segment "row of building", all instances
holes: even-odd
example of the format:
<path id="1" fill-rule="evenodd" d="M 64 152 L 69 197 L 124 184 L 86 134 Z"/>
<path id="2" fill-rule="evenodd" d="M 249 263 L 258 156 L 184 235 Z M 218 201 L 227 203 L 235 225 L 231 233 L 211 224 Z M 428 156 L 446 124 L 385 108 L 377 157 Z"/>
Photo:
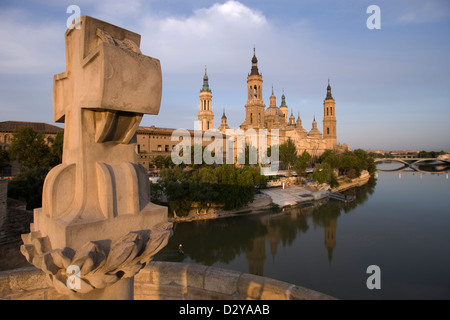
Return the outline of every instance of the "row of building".
<path id="1" fill-rule="evenodd" d="M 303 127 L 299 113 L 296 119 L 292 111 L 289 116 L 289 111 L 284 93 L 281 98 L 281 104 L 277 106 L 277 100 L 272 90 L 267 109 L 263 99 L 263 78 L 258 69 L 258 60 L 254 50 L 251 62 L 251 70 L 247 77 L 247 85 L 248 99 L 243 109 L 245 118 L 239 129 L 246 134 L 250 132 L 254 134 L 259 134 L 260 130 L 267 130 L 269 138 L 276 130 L 279 144 L 285 143 L 290 138 L 295 144 L 298 152 L 301 153 L 305 150 L 314 156 L 318 156 L 327 149 L 339 149 L 346 150 L 349 146 L 337 144 L 336 116 L 335 101 L 332 95 L 329 80 L 326 92 L 326 96 L 323 103 L 323 134 L 318 128 L 315 117 L 309 131 Z M 151 126 L 152 127 L 139 127 L 137 131 L 137 148 L 139 163 L 150 171 L 152 160 L 156 155 L 169 156 L 179 143 L 178 139 L 172 142 L 172 135 L 176 129 Z M 199 97 L 200 101 L 198 116 L 199 129 L 195 130 L 187 130 L 191 138 L 191 146 L 195 143 L 194 136 L 209 131 L 223 133 L 222 150 L 226 150 L 226 133 L 230 128 L 227 123 L 227 118 L 224 110 L 221 119 L 221 123 L 218 128 L 214 128 L 214 114 L 212 104 L 212 92 L 210 88 L 206 68 Z M 59 127 L 44 123 L 12 121 L 0 122 L 0 149 L 6 149 L 11 142 L 13 131 L 24 126 L 33 128 L 36 132 L 42 132 L 47 137 L 53 137 L 64 129 Z M 17 173 L 17 167 L 13 162 L 11 167 L 5 169 L 4 173 L 13 175 Z M 208 145 L 209 141 L 202 140 L 202 145 Z M 235 145 L 234 158 L 236 158 L 238 152 Z M 270 140 L 266 144 L 270 147 Z M 247 135 L 246 139 L 250 139 Z"/>

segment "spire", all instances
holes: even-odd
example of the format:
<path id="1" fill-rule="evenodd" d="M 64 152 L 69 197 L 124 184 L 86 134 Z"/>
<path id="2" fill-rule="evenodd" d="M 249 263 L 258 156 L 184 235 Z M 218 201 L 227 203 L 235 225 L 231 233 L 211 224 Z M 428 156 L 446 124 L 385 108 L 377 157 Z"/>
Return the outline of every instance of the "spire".
<path id="1" fill-rule="evenodd" d="M 328 78 L 327 94 L 326 99 L 326 100 L 331 99 L 333 99 L 331 92 L 330 79 Z"/>
<path id="2" fill-rule="evenodd" d="M 202 91 L 209 91 L 209 92 L 211 91 L 209 87 L 207 72 L 207 69 L 205 64 L 205 74 L 203 78 L 203 86 L 201 90 Z"/>
<path id="3" fill-rule="evenodd" d="M 293 115 L 293 111 L 291 108 L 291 114 L 289 118 L 289 125 L 294 125 L 295 127 L 295 116 Z"/>
<path id="4" fill-rule="evenodd" d="M 273 84 L 272 87 L 272 93 L 270 97 L 270 103 L 269 107 L 271 108 L 275 108 L 277 107 L 276 104 L 276 98 L 274 94 L 273 88 Z"/>
<path id="5" fill-rule="evenodd" d="M 258 70 L 257 63 L 258 61 L 256 57 L 255 50 L 255 46 L 254 48 L 254 54 L 252 60 L 252 66 L 250 75 L 260 75 Z"/>
<path id="6" fill-rule="evenodd" d="M 287 107 L 285 99 L 284 90 L 283 88 L 282 101 L 280 106 L 281 107 L 279 108 L 284 107 L 288 108 Z"/>

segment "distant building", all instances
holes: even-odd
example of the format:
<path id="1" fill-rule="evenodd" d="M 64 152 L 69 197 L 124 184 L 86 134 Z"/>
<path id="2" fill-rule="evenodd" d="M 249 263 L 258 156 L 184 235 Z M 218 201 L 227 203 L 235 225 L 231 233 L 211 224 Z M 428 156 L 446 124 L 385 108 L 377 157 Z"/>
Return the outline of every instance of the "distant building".
<path id="1" fill-rule="evenodd" d="M 318 128 L 314 117 L 311 130 L 308 132 L 302 125 L 302 121 L 299 113 L 296 120 L 292 109 L 289 117 L 285 94 L 283 92 L 281 104 L 278 108 L 276 102 L 276 98 L 273 91 L 273 86 L 268 109 L 263 102 L 263 78 L 258 69 L 258 61 L 254 49 L 254 54 L 251 61 L 252 62 L 251 71 L 248 75 L 247 80 L 247 86 L 248 98 L 245 107 L 245 119 L 240 126 L 240 129 L 246 131 L 253 128 L 257 133 L 260 129 L 266 129 L 270 131 L 274 129 L 279 129 L 279 144 L 286 142 L 290 138 L 295 144 L 298 152 L 301 153 L 305 150 L 314 156 L 318 156 L 323 153 L 326 149 L 333 149 L 348 150 L 348 145 L 337 145 L 336 115 L 335 101 L 331 93 L 331 87 L 328 80 L 327 93 L 323 105 L 323 134 Z M 203 80 L 203 86 L 200 92 L 200 110 L 198 114 L 198 119 L 200 126 L 203 131 L 213 128 L 212 96 L 208 81 L 208 77 L 205 69 L 205 74 Z M 222 122 L 218 130 L 225 133 L 228 128 L 226 115 L 224 110 L 222 118 Z"/>
<path id="2" fill-rule="evenodd" d="M 262 98 L 263 79 L 258 69 L 258 60 L 254 51 L 251 70 L 247 78 L 247 86 L 248 98 L 245 106 L 245 118 L 239 128 L 245 132 L 253 128 L 257 135 L 260 129 L 267 129 L 269 138 L 272 130 L 277 129 L 279 134 L 279 145 L 290 139 L 295 143 L 299 155 L 305 150 L 313 156 L 320 156 L 327 148 L 342 151 L 348 150 L 348 145 L 337 144 L 337 126 L 335 102 L 331 92 L 331 88 L 329 80 L 323 105 L 323 116 L 322 120 L 323 134 L 319 129 L 314 116 L 311 129 L 309 132 L 303 127 L 299 112 L 296 119 L 291 108 L 290 116 L 284 92 L 281 97 L 281 103 L 278 108 L 273 89 L 270 98 L 269 106 L 267 109 Z M 169 128 L 160 128 L 152 126 L 149 127 L 139 127 L 137 131 L 137 150 L 139 163 L 147 170 L 151 170 L 153 157 L 159 156 L 171 156 L 172 151 L 178 145 L 180 141 L 171 141 L 172 133 L 177 129 Z M 195 135 L 199 136 L 207 130 L 215 130 L 223 134 L 223 140 L 221 144 L 221 151 L 226 152 L 226 133 L 229 128 L 227 120 L 224 109 L 219 128 L 214 129 L 214 114 L 212 106 L 212 93 L 209 83 L 206 67 L 203 79 L 203 84 L 200 90 L 198 120 L 199 126 L 198 131 L 188 130 L 191 137 L 191 145 L 199 143 L 204 146 L 209 145 L 209 141 L 196 141 Z M 64 129 L 44 123 L 7 121 L 0 123 L 0 148 L 6 149 L 10 143 L 13 131 L 22 126 L 28 126 L 39 132 L 43 132 L 47 137 L 54 136 Z M 234 143 L 233 158 L 237 157 L 237 144 Z M 271 142 L 267 141 L 267 147 Z"/>

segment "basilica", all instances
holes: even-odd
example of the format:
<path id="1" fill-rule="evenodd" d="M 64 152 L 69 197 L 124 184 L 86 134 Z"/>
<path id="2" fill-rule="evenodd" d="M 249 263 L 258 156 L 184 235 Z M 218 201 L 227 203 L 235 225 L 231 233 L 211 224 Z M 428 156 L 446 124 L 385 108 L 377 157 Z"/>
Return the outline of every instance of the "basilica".
<path id="1" fill-rule="evenodd" d="M 247 78 L 247 85 L 248 97 L 245 106 L 245 118 L 239 129 L 246 131 L 250 129 L 258 130 L 266 128 L 269 132 L 274 129 L 278 129 L 280 145 L 290 139 L 295 143 L 299 155 L 305 150 L 313 156 L 318 156 L 323 153 L 326 149 L 345 149 L 346 145 L 337 145 L 335 101 L 331 93 L 331 87 L 328 80 L 326 96 L 323 103 L 323 134 L 318 128 L 317 123 L 314 116 L 311 130 L 307 131 L 302 125 L 302 121 L 299 114 L 296 119 L 291 109 L 290 116 L 284 93 L 281 98 L 281 105 L 277 106 L 276 98 L 273 92 L 273 87 L 268 109 L 263 100 L 263 78 L 258 69 L 258 61 L 254 49 L 254 53 L 251 62 L 251 70 Z M 198 122 L 202 131 L 213 129 L 214 114 L 212 110 L 212 93 L 209 87 L 208 78 L 205 68 L 205 74 L 203 80 L 203 85 L 200 91 L 200 110 L 198 114 Z M 224 133 L 229 129 L 225 112 L 223 112 L 220 126 L 216 129 Z"/>

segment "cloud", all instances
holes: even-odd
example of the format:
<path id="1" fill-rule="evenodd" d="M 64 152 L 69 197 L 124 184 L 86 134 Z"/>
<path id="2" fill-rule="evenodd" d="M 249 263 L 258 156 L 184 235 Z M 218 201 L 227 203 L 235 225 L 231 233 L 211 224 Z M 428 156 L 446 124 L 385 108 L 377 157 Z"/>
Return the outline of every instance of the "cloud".
<path id="1" fill-rule="evenodd" d="M 263 38 L 267 32 L 270 32 L 270 27 L 264 15 L 258 11 L 251 9 L 236 1 L 228 1 L 222 4 L 217 3 L 208 8 L 197 9 L 189 17 L 176 17 L 172 16 L 164 18 L 153 16 L 148 16 L 141 18 L 142 51 L 157 57 L 164 57 L 165 72 L 199 72 L 199 66 L 214 63 L 217 72 L 226 72 L 241 67 L 236 61 L 251 54 L 252 46 Z"/>
<path id="2" fill-rule="evenodd" d="M 402 8 L 402 12 L 397 16 L 396 22 L 400 24 L 415 24 L 433 22 L 441 21 L 446 19 L 450 17 L 450 5 L 447 0 L 431 0 L 429 1 L 419 1 L 421 2 L 413 1 L 407 2 Z"/>
<path id="3" fill-rule="evenodd" d="M 51 66 L 55 65 L 55 61 L 61 61 L 60 67 L 64 64 L 64 41 L 63 37 L 65 29 L 65 25 L 61 22 L 60 25 L 48 21 L 42 22 L 38 19 L 33 19 L 29 13 L 22 10 L 14 9 L 8 9 L 0 11 L 0 37 L 1 41 L 0 52 L 0 74 L 33 74 L 46 72 Z"/>

